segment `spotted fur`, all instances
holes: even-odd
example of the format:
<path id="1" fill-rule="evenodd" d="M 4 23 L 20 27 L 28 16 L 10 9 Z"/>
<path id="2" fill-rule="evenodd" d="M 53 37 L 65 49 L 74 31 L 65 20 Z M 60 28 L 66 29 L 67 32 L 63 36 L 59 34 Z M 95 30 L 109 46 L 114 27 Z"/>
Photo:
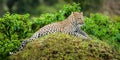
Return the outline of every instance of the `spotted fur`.
<path id="1" fill-rule="evenodd" d="M 39 38 L 48 34 L 55 33 L 55 32 L 59 32 L 72 35 L 83 38 L 84 39 L 89 39 L 88 35 L 79 28 L 84 24 L 84 19 L 82 11 L 81 13 L 77 12 L 73 12 L 70 16 L 63 21 L 54 23 L 52 24 L 47 25 L 41 28 L 36 32 L 34 33 L 32 37 L 31 37 L 27 40 L 23 41 L 19 49 L 19 51 L 23 49 L 23 48 L 29 41 L 33 41 L 35 39 Z"/>

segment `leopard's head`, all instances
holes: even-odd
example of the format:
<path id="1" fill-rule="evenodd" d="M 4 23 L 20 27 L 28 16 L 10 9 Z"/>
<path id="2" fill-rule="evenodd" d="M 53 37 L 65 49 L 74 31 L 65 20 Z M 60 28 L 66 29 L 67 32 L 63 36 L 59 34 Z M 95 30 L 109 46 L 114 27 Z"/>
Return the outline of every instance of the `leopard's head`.
<path id="1" fill-rule="evenodd" d="M 83 12 L 72 12 L 72 14 L 71 14 L 76 25 L 82 26 L 84 23 L 84 19 Z"/>

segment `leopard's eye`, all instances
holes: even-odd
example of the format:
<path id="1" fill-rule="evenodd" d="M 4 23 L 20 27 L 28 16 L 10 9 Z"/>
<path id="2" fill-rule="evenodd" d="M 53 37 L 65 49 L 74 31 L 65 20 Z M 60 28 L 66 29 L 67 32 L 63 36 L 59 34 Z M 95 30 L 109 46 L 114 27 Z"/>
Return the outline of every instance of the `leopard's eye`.
<path id="1" fill-rule="evenodd" d="M 82 25 L 83 24 L 85 23 L 83 22 L 78 22 L 78 24 Z"/>

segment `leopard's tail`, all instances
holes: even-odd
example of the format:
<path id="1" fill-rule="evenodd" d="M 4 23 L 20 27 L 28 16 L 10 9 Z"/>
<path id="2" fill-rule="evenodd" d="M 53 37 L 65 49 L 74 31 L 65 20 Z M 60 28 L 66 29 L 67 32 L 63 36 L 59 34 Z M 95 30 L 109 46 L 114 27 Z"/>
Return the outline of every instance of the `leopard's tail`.
<path id="1" fill-rule="evenodd" d="M 12 54 L 20 53 L 19 52 L 20 51 L 25 47 L 28 42 L 28 40 L 24 40 L 21 44 L 18 50 L 17 51 L 17 52 L 9 52 L 10 56 Z"/>

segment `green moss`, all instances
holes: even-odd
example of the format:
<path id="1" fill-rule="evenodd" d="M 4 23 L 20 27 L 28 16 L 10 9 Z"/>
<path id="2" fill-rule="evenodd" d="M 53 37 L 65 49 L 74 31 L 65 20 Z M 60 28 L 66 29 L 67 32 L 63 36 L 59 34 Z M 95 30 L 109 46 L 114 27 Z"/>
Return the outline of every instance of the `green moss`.
<path id="1" fill-rule="evenodd" d="M 13 60 L 49 60 L 47 59 L 52 60 L 64 60 L 62 59 L 67 60 L 104 60 L 108 59 L 106 60 L 120 59 L 120 58 L 116 50 L 104 42 L 103 42 L 99 40 L 94 39 L 92 40 L 82 40 L 79 38 L 72 36 L 64 34 L 58 33 L 54 34 L 51 34 L 36 40 L 30 43 L 28 43 L 26 47 L 20 52 L 14 55 L 10 56 L 10 59 Z"/>

